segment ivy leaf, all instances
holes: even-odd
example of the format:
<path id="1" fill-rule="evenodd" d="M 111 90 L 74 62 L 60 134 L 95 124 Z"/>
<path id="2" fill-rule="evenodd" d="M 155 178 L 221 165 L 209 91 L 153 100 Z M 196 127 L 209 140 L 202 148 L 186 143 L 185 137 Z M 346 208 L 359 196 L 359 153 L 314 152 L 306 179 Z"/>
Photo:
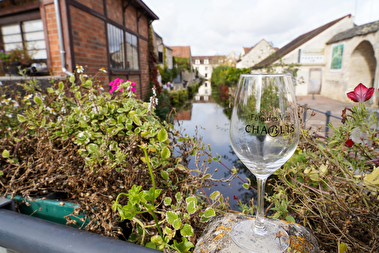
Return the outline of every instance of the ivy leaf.
<path id="1" fill-rule="evenodd" d="M 194 232 L 192 226 L 188 224 L 184 224 L 181 230 L 180 231 L 181 235 L 185 237 L 193 236 L 194 234 Z"/>
<path id="2" fill-rule="evenodd" d="M 171 205 L 172 201 L 173 200 L 169 197 L 165 197 L 164 201 L 164 205 L 167 206 Z"/>
<path id="3" fill-rule="evenodd" d="M 165 159 L 168 159 L 171 155 L 171 154 L 170 150 L 166 147 L 164 147 L 161 153 L 161 157 Z"/>
<path id="4" fill-rule="evenodd" d="M 141 126 L 142 124 L 142 123 L 139 118 L 135 115 L 132 116 L 133 121 L 136 125 Z"/>
<path id="5" fill-rule="evenodd" d="M 177 192 L 175 195 L 175 199 L 176 197 L 177 202 L 181 202 L 183 198 L 182 197 L 180 193 L 181 192 Z"/>
<path id="6" fill-rule="evenodd" d="M 248 190 L 249 188 L 249 184 L 245 183 L 244 182 L 243 187 Z"/>
<path id="7" fill-rule="evenodd" d="M 185 237 L 183 238 L 181 243 L 177 243 L 176 239 L 175 241 L 174 239 L 174 246 L 181 252 L 189 252 L 189 250 L 193 247 L 195 246 L 190 242 L 188 241 L 186 237 Z"/>
<path id="8" fill-rule="evenodd" d="M 163 142 L 167 140 L 168 136 L 167 132 L 163 127 L 158 133 L 157 137 L 159 142 Z"/>
<path id="9" fill-rule="evenodd" d="M 37 105 L 41 105 L 43 101 L 42 100 L 42 99 L 37 96 L 34 96 L 34 101 Z"/>
<path id="10" fill-rule="evenodd" d="M 27 121 L 26 120 L 25 116 L 21 115 L 22 114 L 17 114 L 17 118 L 20 123 Z"/>
<path id="11" fill-rule="evenodd" d="M 94 153 L 98 152 L 99 148 L 99 146 L 97 144 L 91 143 L 87 145 L 86 148 L 89 152 Z"/>
<path id="12" fill-rule="evenodd" d="M 216 215 L 214 209 L 212 208 L 207 208 L 204 213 L 205 214 L 203 214 L 205 218 L 209 218 L 214 216 Z"/>
<path id="13" fill-rule="evenodd" d="M 295 219 L 292 217 L 292 216 L 288 215 L 285 217 L 286 221 L 294 223 L 296 223 Z"/>
<path id="14" fill-rule="evenodd" d="M 62 90 L 64 89 L 64 85 L 63 82 L 59 82 L 59 89 Z"/>
<path id="15" fill-rule="evenodd" d="M 75 75 L 71 75 L 70 77 L 70 81 L 71 83 L 75 83 Z"/>
<path id="16" fill-rule="evenodd" d="M 174 220 L 172 225 L 174 225 L 172 226 L 176 229 L 174 230 L 179 230 L 181 227 L 182 223 L 180 218 L 178 218 Z"/>
<path id="17" fill-rule="evenodd" d="M 179 216 L 175 213 L 171 211 L 167 211 L 166 214 L 167 222 L 172 225 L 174 222 L 178 217 Z"/>
<path id="18" fill-rule="evenodd" d="M 156 249 L 156 244 L 152 242 L 149 242 L 145 244 L 145 247 L 153 249 Z"/>
<path id="19" fill-rule="evenodd" d="M 166 171 L 162 170 L 159 172 L 161 173 L 161 177 L 166 180 L 169 178 L 169 175 Z"/>
<path id="20" fill-rule="evenodd" d="M 10 154 L 8 150 L 4 149 L 2 153 L 3 158 L 9 158 L 9 156 Z"/>
<path id="21" fill-rule="evenodd" d="M 210 196 L 210 197 L 214 202 L 216 199 L 217 198 L 220 196 L 220 192 L 218 191 L 213 192 Z"/>
<path id="22" fill-rule="evenodd" d="M 78 91 L 75 93 L 75 97 L 80 100 L 81 99 L 81 95 L 80 91 Z"/>
<path id="23" fill-rule="evenodd" d="M 193 201 L 193 203 L 194 201 L 196 205 L 197 203 L 197 198 L 194 196 L 189 196 L 191 197 L 187 197 L 186 200 L 187 205 L 188 203 Z"/>
<path id="24" fill-rule="evenodd" d="M 190 214 L 192 214 L 196 212 L 196 205 L 195 201 L 189 201 L 191 202 L 187 203 L 187 212 Z"/>
<path id="25" fill-rule="evenodd" d="M 163 231 L 164 231 L 165 234 L 170 235 L 173 233 L 173 230 L 166 226 Z"/>

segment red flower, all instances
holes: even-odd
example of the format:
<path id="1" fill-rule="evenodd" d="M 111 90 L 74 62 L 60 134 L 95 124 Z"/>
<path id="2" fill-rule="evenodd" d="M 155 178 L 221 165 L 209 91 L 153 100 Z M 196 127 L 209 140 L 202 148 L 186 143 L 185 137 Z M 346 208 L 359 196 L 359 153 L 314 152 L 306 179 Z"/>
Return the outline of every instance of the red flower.
<path id="1" fill-rule="evenodd" d="M 352 92 L 347 93 L 348 98 L 354 101 L 354 102 L 358 102 L 362 103 L 370 99 L 374 92 L 374 88 L 368 88 L 364 85 L 361 82 L 359 85 L 355 87 L 354 91 Z"/>
<path id="2" fill-rule="evenodd" d="M 351 147 L 355 144 L 354 143 L 353 141 L 349 139 L 349 141 L 348 139 L 345 143 L 345 146 L 350 147 Z"/>

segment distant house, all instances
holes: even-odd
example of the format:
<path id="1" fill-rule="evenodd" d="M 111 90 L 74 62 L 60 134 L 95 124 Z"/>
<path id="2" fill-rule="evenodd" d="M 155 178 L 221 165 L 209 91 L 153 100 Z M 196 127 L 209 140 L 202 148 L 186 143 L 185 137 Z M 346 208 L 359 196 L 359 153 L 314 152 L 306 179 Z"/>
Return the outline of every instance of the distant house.
<path id="1" fill-rule="evenodd" d="M 174 58 L 189 58 L 187 59 L 188 63 L 188 69 L 184 70 L 182 70 L 182 73 L 177 76 L 178 77 L 174 79 L 174 82 L 179 83 L 184 82 L 182 81 L 192 82 L 193 77 L 192 68 L 192 59 L 191 50 L 190 46 L 170 46 L 170 47 L 173 51 L 172 53 Z"/>
<path id="2" fill-rule="evenodd" d="M 225 63 L 227 66 L 236 67 L 237 60 L 240 58 L 234 53 L 236 52 L 232 51 L 226 56 Z"/>
<path id="3" fill-rule="evenodd" d="M 226 56 L 193 56 L 192 61 L 192 63 L 194 70 L 198 76 L 204 79 L 205 85 L 208 81 L 210 85 L 210 80 L 212 75 L 213 69 L 214 68 L 220 65 L 225 65 L 226 63 Z"/>
<path id="4" fill-rule="evenodd" d="M 332 37 L 326 42 L 325 53 L 327 57 L 327 63 L 325 67 L 324 82 L 322 89 L 321 94 L 325 94 L 334 99 L 342 100 L 346 99 L 346 92 L 352 91 L 357 84 L 362 83 L 368 87 L 373 87 L 378 91 L 379 83 L 379 21 L 366 24 L 348 29 L 339 33 Z M 372 99 L 373 104 L 378 105 L 378 98 L 376 94 Z"/>
<path id="5" fill-rule="evenodd" d="M 154 50 L 158 59 L 158 64 L 163 68 L 165 65 L 168 69 L 172 69 L 173 67 L 173 50 L 169 47 L 165 45 L 161 36 L 160 36 L 155 32 L 154 31 L 153 42 L 154 46 Z"/>
<path id="6" fill-rule="evenodd" d="M 265 59 L 276 51 L 266 40 L 263 39 L 255 45 L 253 47 L 249 48 L 244 47 L 243 49 L 244 53 L 241 57 L 237 62 L 236 64 L 236 68 L 248 68 L 252 67 L 258 63 Z"/>
<path id="7" fill-rule="evenodd" d="M 71 75 L 75 70 L 77 65 L 83 66 L 86 74 L 95 75 L 102 67 L 108 71 L 99 75 L 98 79 L 107 82 L 118 77 L 125 80 L 129 79 L 137 84 L 136 94 L 140 98 L 145 98 L 149 91 L 149 24 L 158 18 L 142 0 L 128 1 L 116 0 L 13 0 L 11 1 L 0 1 L 0 46 L 7 51 L 26 45 L 30 50 L 34 50 L 33 55 L 36 67 L 48 69 L 48 73 L 56 75 Z"/>
<path id="8" fill-rule="evenodd" d="M 153 36 L 152 40 L 154 48 L 154 52 L 157 58 L 157 65 L 162 69 L 166 68 L 170 70 L 173 69 L 173 50 L 169 47 L 165 45 L 161 36 L 160 36 L 155 32 L 154 31 L 152 38 Z M 162 77 L 160 72 L 157 77 L 157 81 L 161 84 L 162 84 Z"/>
<path id="9" fill-rule="evenodd" d="M 296 87 L 296 95 L 319 94 L 321 93 L 326 83 L 325 72 L 330 70 L 327 67 L 330 56 L 326 50 L 328 41 L 337 34 L 354 27 L 353 20 L 351 15 L 346 15 L 313 30 L 298 37 L 277 51 L 272 55 L 259 62 L 252 67 L 253 72 L 261 72 L 265 67 L 282 62 L 285 64 L 300 64 L 298 74 L 298 83 Z M 284 70 L 278 67 L 277 72 L 283 71 Z M 332 94 L 323 94 L 329 96 Z"/>

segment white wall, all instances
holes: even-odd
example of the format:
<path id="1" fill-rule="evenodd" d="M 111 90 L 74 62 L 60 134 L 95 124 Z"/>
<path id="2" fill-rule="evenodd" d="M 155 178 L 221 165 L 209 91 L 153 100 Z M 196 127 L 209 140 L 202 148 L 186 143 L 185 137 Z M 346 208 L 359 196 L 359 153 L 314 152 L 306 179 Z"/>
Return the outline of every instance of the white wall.
<path id="1" fill-rule="evenodd" d="M 330 40 L 333 36 L 341 32 L 349 29 L 354 27 L 353 20 L 351 17 L 346 17 L 337 23 L 322 32 L 310 40 L 298 47 L 288 54 L 283 57 L 283 62 L 289 64 L 294 63 L 298 63 L 299 57 L 299 49 L 301 49 L 303 56 L 307 56 L 311 59 L 302 58 L 301 66 L 299 67 L 298 76 L 298 83 L 296 86 L 296 95 L 308 95 L 309 73 L 311 68 L 321 68 L 322 74 L 321 92 L 323 95 L 323 90 L 325 85 L 326 85 L 325 81 L 326 65 L 328 61 L 330 52 L 326 49 L 327 47 L 326 42 Z M 322 56 L 323 58 L 321 62 L 318 62 L 320 60 L 317 56 Z M 313 60 L 317 62 L 310 62 L 308 62 Z M 322 54 L 318 53 L 322 50 Z M 336 91 L 329 91 L 333 93 Z M 312 55 L 312 52 L 316 52 Z M 304 54 L 306 52 L 308 54 Z M 274 63 L 278 63 L 278 61 Z"/>

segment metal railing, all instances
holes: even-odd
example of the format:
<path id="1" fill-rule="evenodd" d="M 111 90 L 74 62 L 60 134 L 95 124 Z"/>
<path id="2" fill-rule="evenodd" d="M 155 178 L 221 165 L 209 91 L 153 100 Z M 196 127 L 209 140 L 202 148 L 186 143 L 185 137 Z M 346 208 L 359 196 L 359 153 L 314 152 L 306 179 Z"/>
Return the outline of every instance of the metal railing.
<path id="1" fill-rule="evenodd" d="M 0 197 L 0 251 L 5 248 L 13 250 L 7 252 L 32 253 L 73 253 L 86 252 L 97 253 L 112 252 L 135 253 L 155 253 L 159 251 L 127 242 L 78 229 L 54 223 L 19 213 L 14 210 L 14 205 L 13 200 L 4 199 Z"/>
<path id="2" fill-rule="evenodd" d="M 332 114 L 330 110 L 326 111 L 326 112 L 319 110 L 318 110 L 314 108 L 308 108 L 311 110 L 320 113 L 325 114 L 326 118 L 325 131 L 325 136 L 328 137 L 329 129 L 330 117 L 331 117 L 342 120 L 342 117 L 338 116 Z M 307 110 L 308 105 L 306 104 L 302 105 L 298 103 L 296 105 L 303 106 L 305 110 L 304 109 L 303 118 L 304 128 L 306 128 L 306 124 Z"/>

